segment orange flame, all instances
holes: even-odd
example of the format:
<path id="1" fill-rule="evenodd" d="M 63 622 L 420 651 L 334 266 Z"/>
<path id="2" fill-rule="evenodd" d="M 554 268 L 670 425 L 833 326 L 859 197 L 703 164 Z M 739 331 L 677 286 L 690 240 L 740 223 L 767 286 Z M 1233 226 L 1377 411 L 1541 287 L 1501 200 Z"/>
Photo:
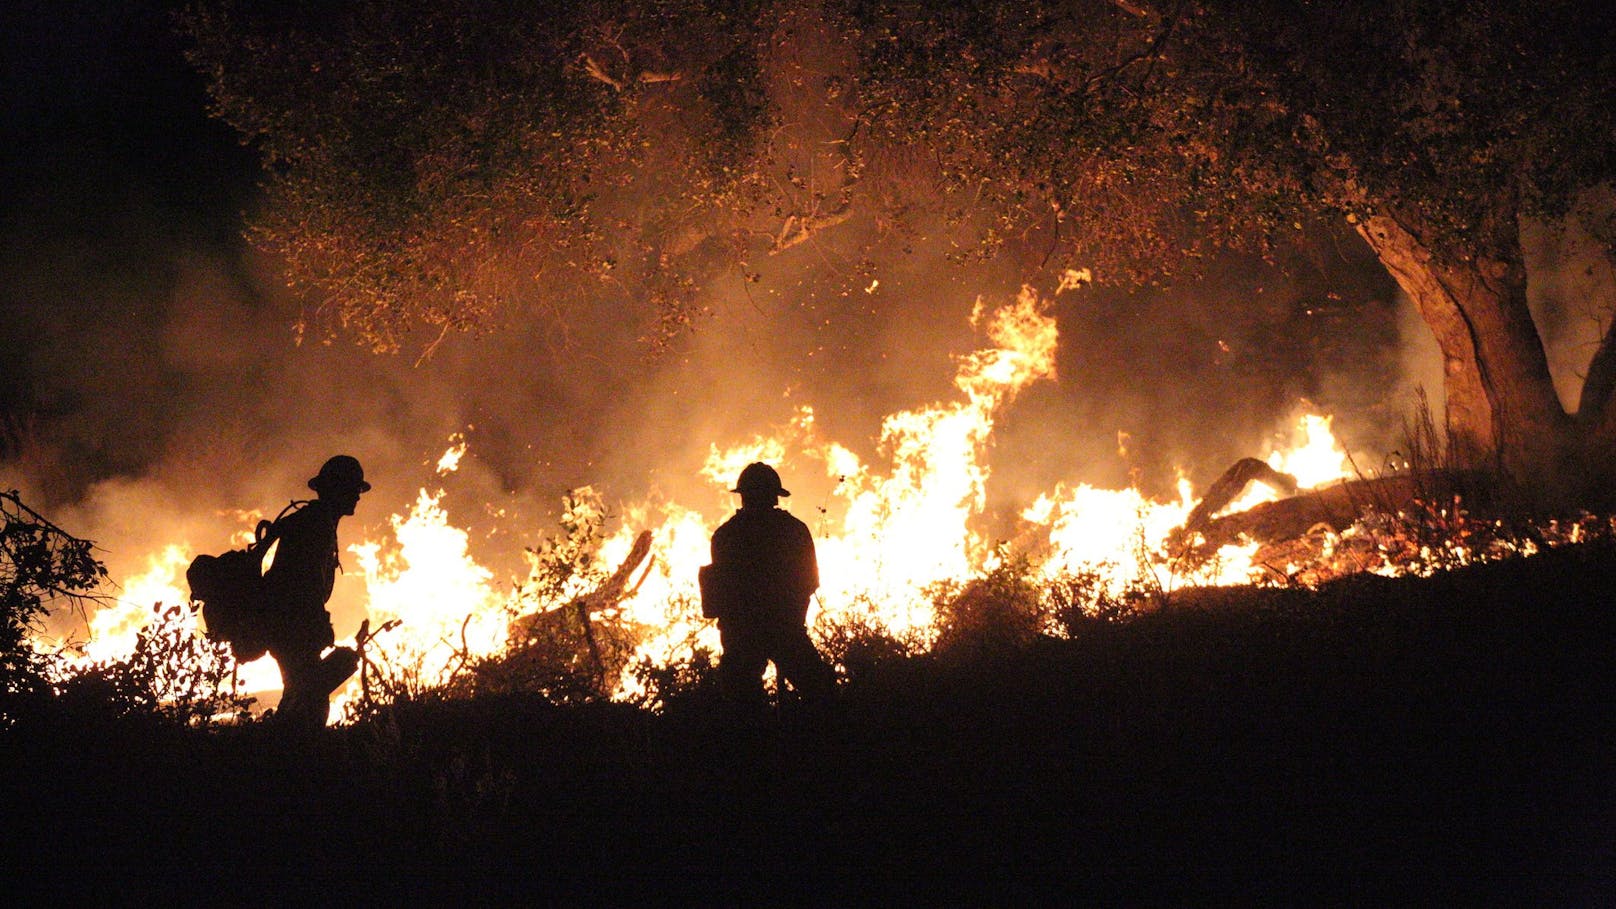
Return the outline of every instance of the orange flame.
<path id="1" fill-rule="evenodd" d="M 713 445 L 700 472 L 722 499 L 743 466 L 755 460 L 823 471 L 836 485 L 814 528 L 823 584 L 815 600 L 818 613 L 834 619 L 855 616 L 899 634 L 926 636 L 935 618 L 925 590 L 937 581 L 967 579 L 998 564 L 1003 549 L 973 532 L 971 524 L 984 508 L 990 474 L 986 454 L 995 419 L 1020 391 L 1038 380 L 1054 378 L 1058 332 L 1046 301 L 1024 288 L 1013 304 L 992 311 L 978 299 L 970 319 L 991 343 L 956 360 L 959 398 L 893 414 L 884 419 L 877 449 L 884 463 L 866 465 L 848 447 L 817 437 L 813 408 L 804 406 L 778 436 L 726 447 Z M 509 620 L 524 608 L 515 591 L 496 589 L 491 572 L 470 553 L 468 533 L 450 522 L 444 493 L 421 490 L 408 512 L 390 518 L 392 537 L 351 545 L 371 626 L 398 620 L 386 641 L 386 657 L 427 686 L 508 647 Z M 1158 556 L 1170 531 L 1181 525 L 1195 503 L 1188 479 L 1181 479 L 1177 501 L 1151 501 L 1137 491 L 1061 485 L 1041 496 L 1021 514 L 1029 529 L 1016 543 L 1048 579 L 1076 572 L 1098 573 L 1114 595 L 1137 586 L 1249 583 L 1253 578 L 1252 547 L 1229 547 L 1211 567 L 1193 575 L 1173 576 Z M 679 659 L 696 647 L 719 649 L 715 628 L 700 617 L 695 578 L 718 518 L 686 504 L 641 502 L 618 506 L 613 528 L 600 545 L 599 562 L 615 566 L 627 557 L 640 530 L 654 531 L 652 557 L 618 607 L 622 615 L 646 630 L 636 655 L 660 664 Z M 190 554 L 185 546 L 170 546 L 154 557 L 150 571 L 124 581 L 127 597 L 91 616 L 89 651 L 101 658 L 126 652 L 154 602 L 183 602 L 183 571 Z M 1276 449 L 1268 461 L 1309 487 L 1343 476 L 1347 461 L 1330 432 L 1330 418 L 1306 413 L 1295 429 L 1296 444 Z M 256 690 L 278 689 L 278 675 L 268 659 L 244 668 Z M 440 476 L 456 470 L 468 446 L 458 433 L 434 467 Z"/>

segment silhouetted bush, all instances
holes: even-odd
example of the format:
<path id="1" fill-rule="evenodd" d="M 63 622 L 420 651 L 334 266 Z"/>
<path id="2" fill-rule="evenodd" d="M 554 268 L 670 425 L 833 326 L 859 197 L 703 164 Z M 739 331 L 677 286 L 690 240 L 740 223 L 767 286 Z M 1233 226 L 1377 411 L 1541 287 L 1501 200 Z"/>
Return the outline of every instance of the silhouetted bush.
<path id="1" fill-rule="evenodd" d="M 154 604 L 152 618 L 137 634 L 135 650 L 128 658 L 107 660 L 64 670 L 57 686 L 59 702 L 70 714 L 122 717 L 147 716 L 186 725 L 248 721 L 252 699 L 236 693 L 234 683 L 235 662 L 228 644 L 211 640 L 197 633 L 194 622 L 186 621 L 188 605 L 166 606 Z"/>
<path id="2" fill-rule="evenodd" d="M 717 695 L 716 661 L 711 651 L 704 647 L 695 647 L 689 660 L 675 660 L 660 665 L 644 657 L 630 669 L 632 678 L 640 690 L 633 698 L 633 702 L 653 711 L 661 711 L 674 701 L 696 698 L 709 698 Z"/>
<path id="3" fill-rule="evenodd" d="M 69 534 L 24 504 L 16 492 L 0 492 L 0 731 L 13 723 L 22 711 L 37 708 L 50 690 L 46 677 L 51 656 L 38 652 L 30 639 L 49 607 L 62 602 L 75 606 L 94 599 L 94 591 L 107 578 L 106 568 L 94 556 L 92 543 Z"/>
<path id="4" fill-rule="evenodd" d="M 1128 591 L 1120 595 L 1114 594 L 1102 566 L 1069 570 L 1045 582 L 1045 592 L 1051 617 L 1058 631 L 1068 637 L 1080 635 L 1093 628 L 1122 622 L 1143 613 L 1152 596 L 1144 591 Z"/>
<path id="5" fill-rule="evenodd" d="M 970 660 L 1004 658 L 1024 649 L 1050 626 L 1050 610 L 1029 561 L 1023 556 L 1004 558 L 1000 565 L 980 577 L 963 582 L 942 581 L 927 592 L 936 612 L 936 636 L 934 651 L 940 658 Z"/>
<path id="6" fill-rule="evenodd" d="M 856 607 L 833 618 L 823 614 L 817 619 L 813 630 L 819 647 L 844 680 L 858 680 L 878 670 L 883 666 L 911 658 L 929 649 L 927 636 L 916 633 L 899 635 L 877 620 L 874 607 L 862 611 Z"/>

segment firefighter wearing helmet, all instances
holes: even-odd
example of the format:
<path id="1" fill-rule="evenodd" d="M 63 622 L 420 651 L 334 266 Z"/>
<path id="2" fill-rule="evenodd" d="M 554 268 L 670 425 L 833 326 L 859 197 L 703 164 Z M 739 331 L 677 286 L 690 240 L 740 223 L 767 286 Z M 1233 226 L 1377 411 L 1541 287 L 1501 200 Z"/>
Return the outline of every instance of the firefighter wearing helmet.
<path id="1" fill-rule="evenodd" d="M 306 484 L 318 497 L 276 523 L 277 544 L 272 563 L 263 576 L 270 624 L 268 649 L 280 669 L 283 682 L 282 698 L 275 714 L 282 725 L 303 730 L 323 728 L 328 717 L 330 695 L 357 670 L 358 654 L 350 648 L 333 648 L 335 636 L 326 604 L 334 588 L 335 573 L 340 569 L 337 526 L 342 517 L 353 514 L 361 495 L 371 489 L 358 460 L 345 454 L 329 458 Z"/>
<path id="2" fill-rule="evenodd" d="M 718 620 L 722 650 L 718 672 L 724 693 L 739 702 L 757 705 L 764 703 L 762 677 L 769 661 L 775 664 L 778 675 L 806 702 L 828 699 L 834 688 L 834 671 L 821 657 L 806 633 L 806 618 L 811 597 L 820 584 L 812 533 L 802 521 L 777 506 L 779 498 L 790 496 L 775 469 L 764 463 L 754 463 L 743 469 L 732 491 L 741 496 L 741 508 L 714 532 L 711 542 L 712 563 L 702 570 L 703 613 Z"/>

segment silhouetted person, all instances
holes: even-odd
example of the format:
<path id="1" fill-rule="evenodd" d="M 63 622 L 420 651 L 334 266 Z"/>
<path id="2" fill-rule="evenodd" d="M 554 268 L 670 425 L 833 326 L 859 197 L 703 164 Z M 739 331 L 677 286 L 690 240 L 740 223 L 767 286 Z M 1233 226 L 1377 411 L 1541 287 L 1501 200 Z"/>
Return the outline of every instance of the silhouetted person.
<path id="1" fill-rule="evenodd" d="M 283 681 L 283 694 L 276 714 L 281 724 L 298 729 L 322 729 L 328 716 L 330 695 L 357 669 L 358 654 L 350 648 L 336 648 L 322 659 L 321 653 L 334 645 L 334 631 L 326 607 L 339 566 L 337 526 L 342 517 L 353 514 L 361 494 L 371 489 L 359 462 L 349 455 L 331 457 L 307 483 L 318 497 L 276 524 L 278 542 L 271 565 L 264 577 L 269 619 L 269 653 L 276 659 Z"/>
<path id="2" fill-rule="evenodd" d="M 773 467 L 755 462 L 743 470 L 733 490 L 741 496 L 742 507 L 714 532 L 711 542 L 711 585 L 704 585 L 704 605 L 709 598 L 715 602 L 723 652 L 718 672 L 724 694 L 741 704 L 760 705 L 764 702 L 762 677 L 768 663 L 773 660 L 779 676 L 806 702 L 823 701 L 834 692 L 834 671 L 821 658 L 807 634 L 806 617 L 811 596 L 820 584 L 812 534 L 803 522 L 777 506 L 779 497 L 790 496 Z"/>

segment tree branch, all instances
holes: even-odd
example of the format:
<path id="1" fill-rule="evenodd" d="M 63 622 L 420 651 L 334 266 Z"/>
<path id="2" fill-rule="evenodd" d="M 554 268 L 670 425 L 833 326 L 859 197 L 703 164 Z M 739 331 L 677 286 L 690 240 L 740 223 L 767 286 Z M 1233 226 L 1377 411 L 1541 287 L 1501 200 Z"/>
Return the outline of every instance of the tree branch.
<path id="1" fill-rule="evenodd" d="M 1112 0 L 1113 5 L 1125 12 L 1136 17 L 1145 18 L 1153 15 L 1152 11 L 1144 4 L 1130 0 Z"/>
<path id="2" fill-rule="evenodd" d="M 769 251 L 769 255 L 775 255 L 809 240 L 820 231 L 839 225 L 850 219 L 853 213 L 851 204 L 845 203 L 826 215 L 806 216 L 791 215 L 787 218 Z"/>
<path id="3" fill-rule="evenodd" d="M 588 76 L 608 85 L 616 91 L 621 92 L 624 87 L 623 83 L 614 78 L 603 70 L 590 54 L 584 53 L 579 56 L 584 66 L 584 71 Z"/>
<path id="4" fill-rule="evenodd" d="M 614 91 L 621 92 L 626 88 L 625 82 L 609 74 L 588 52 L 580 54 L 579 59 L 587 76 L 611 87 Z M 682 81 L 684 77 L 682 73 L 675 71 L 658 71 L 644 70 L 633 77 L 631 81 L 640 84 L 656 84 Z"/>

